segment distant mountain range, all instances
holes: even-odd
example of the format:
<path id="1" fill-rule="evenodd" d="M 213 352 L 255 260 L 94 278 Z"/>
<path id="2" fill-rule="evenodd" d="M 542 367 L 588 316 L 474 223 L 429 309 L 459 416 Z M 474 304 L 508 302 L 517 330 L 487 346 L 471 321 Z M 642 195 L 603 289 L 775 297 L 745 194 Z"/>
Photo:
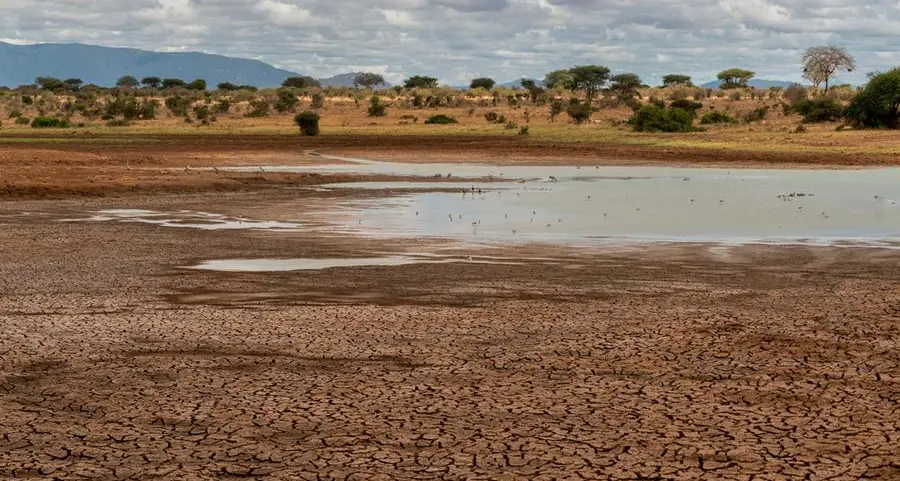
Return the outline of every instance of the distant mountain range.
<path id="1" fill-rule="evenodd" d="M 203 77 L 211 87 L 223 82 L 261 87 L 278 86 L 286 78 L 298 74 L 285 70 L 276 68 L 261 61 L 194 52 L 183 52 L 166 53 L 127 48 L 114 48 L 81 44 L 51 44 L 17 45 L 0 42 L 0 84 L 13 87 L 34 82 L 35 77 L 48 76 L 62 79 L 71 78 L 81 78 L 85 83 L 111 87 L 122 75 L 131 75 L 140 78 L 150 76 L 191 80 Z"/>
<path id="2" fill-rule="evenodd" d="M 774 87 L 780 87 L 785 88 L 798 82 L 775 80 L 753 79 L 748 83 L 752 87 L 763 89 Z M 721 81 L 717 80 L 702 84 L 701 87 L 706 88 L 717 88 L 721 85 Z"/>

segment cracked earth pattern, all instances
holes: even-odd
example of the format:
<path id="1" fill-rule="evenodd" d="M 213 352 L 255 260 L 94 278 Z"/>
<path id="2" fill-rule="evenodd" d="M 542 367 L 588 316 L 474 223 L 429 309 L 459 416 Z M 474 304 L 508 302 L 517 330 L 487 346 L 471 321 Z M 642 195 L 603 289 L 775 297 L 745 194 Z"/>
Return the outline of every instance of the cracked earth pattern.
<path id="1" fill-rule="evenodd" d="M 253 247 L 268 253 L 324 248 L 335 240 L 305 242 L 243 233 L 206 233 L 141 226 L 59 226 L 53 223 L 8 221 L 0 232 L 0 297 L 0 479 L 436 479 L 900 479 L 900 261 L 892 251 L 808 248 L 736 248 L 727 255 L 701 247 L 652 247 L 635 254 L 572 253 L 566 262 L 515 266 L 441 264 L 272 274 L 220 274 L 173 269 L 192 258 L 226 256 Z M 366 299 L 346 303 L 348 291 Z"/>

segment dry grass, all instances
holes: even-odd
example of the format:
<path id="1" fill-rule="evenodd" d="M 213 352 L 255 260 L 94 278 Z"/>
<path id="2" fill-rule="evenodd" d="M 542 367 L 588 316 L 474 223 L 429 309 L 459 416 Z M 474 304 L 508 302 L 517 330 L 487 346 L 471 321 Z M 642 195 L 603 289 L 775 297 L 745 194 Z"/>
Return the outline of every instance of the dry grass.
<path id="1" fill-rule="evenodd" d="M 704 99 L 702 113 L 713 110 L 724 111 L 739 118 L 745 113 L 762 106 L 770 107 L 767 119 L 757 123 L 708 127 L 705 131 L 683 134 L 648 134 L 632 132 L 624 122 L 632 112 L 626 108 L 603 109 L 595 114 L 590 124 L 576 125 L 564 114 L 559 115 L 554 123 L 549 120 L 549 107 L 510 107 L 504 102 L 496 107 L 477 107 L 425 109 L 389 107 L 385 117 L 367 117 L 365 100 L 357 107 L 351 98 L 328 99 L 324 108 L 320 110 L 323 136 L 362 135 L 517 136 L 518 128 L 508 129 L 503 125 L 489 124 L 483 115 L 492 111 L 505 116 L 519 126 L 529 125 L 529 138 L 534 140 L 582 143 L 600 142 L 667 147 L 685 147 L 711 149 L 729 149 L 752 152 L 798 152 L 848 154 L 900 154 L 900 138 L 894 132 L 874 131 L 835 131 L 836 124 L 809 125 L 805 133 L 794 133 L 800 116 L 783 114 L 779 99 L 755 99 L 734 100 L 724 96 Z M 5 122 L 1 132 L 19 134 L 70 133 L 84 141 L 84 134 L 119 134 L 123 136 L 159 134 L 171 135 L 200 133 L 212 135 L 245 134 L 295 134 L 297 130 L 292 120 L 293 114 L 278 114 L 261 118 L 247 118 L 242 115 L 247 109 L 245 104 L 237 104 L 231 113 L 222 115 L 213 124 L 204 126 L 188 124 L 181 118 L 171 117 L 163 106 L 159 109 L 160 119 L 135 123 L 127 127 L 107 127 L 105 122 L 74 118 L 74 122 L 84 122 L 85 126 L 69 130 L 38 130 Z M 436 113 L 455 117 L 459 123 L 454 125 L 426 125 L 422 122 Z M 300 109 L 308 108 L 309 100 L 303 100 Z M 59 142 L 64 142 L 66 137 L 58 137 Z M 16 138 L 17 143 L 28 139 Z"/>

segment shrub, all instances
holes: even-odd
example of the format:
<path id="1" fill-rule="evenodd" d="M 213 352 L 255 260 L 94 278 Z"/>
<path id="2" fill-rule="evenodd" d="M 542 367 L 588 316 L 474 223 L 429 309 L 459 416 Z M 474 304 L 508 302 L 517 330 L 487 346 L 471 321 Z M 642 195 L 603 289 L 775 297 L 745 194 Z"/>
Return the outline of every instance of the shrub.
<path id="1" fill-rule="evenodd" d="M 738 122 L 735 118 L 724 112 L 718 111 L 714 111 L 706 113 L 701 119 L 700 123 L 705 125 L 710 124 L 734 124 Z"/>
<path id="2" fill-rule="evenodd" d="M 578 124 L 582 124 L 586 121 L 589 120 L 592 112 L 591 106 L 586 103 L 582 103 L 576 99 L 571 99 L 571 100 L 566 110 L 567 114 Z"/>
<path id="3" fill-rule="evenodd" d="M 31 128 L 70 128 L 71 124 L 68 119 L 62 119 L 53 117 L 43 116 L 39 116 L 34 119 L 31 123 Z"/>
<path id="4" fill-rule="evenodd" d="M 743 118 L 748 123 L 750 123 L 764 120 L 767 116 L 769 111 L 768 107 L 763 106 L 746 113 Z"/>
<path id="5" fill-rule="evenodd" d="M 15 124 L 20 125 L 28 125 L 32 122 L 31 121 L 28 117 L 20 116 L 16 118 Z"/>
<path id="6" fill-rule="evenodd" d="M 311 108 L 316 110 L 321 109 L 324 105 L 325 98 L 323 94 L 317 92 L 312 95 L 311 100 Z"/>
<path id="7" fill-rule="evenodd" d="M 840 103 L 832 99 L 823 98 L 803 100 L 793 106 L 792 110 L 797 113 L 803 116 L 803 121 L 809 123 L 832 121 L 840 119 L 843 115 L 844 110 Z"/>
<path id="8" fill-rule="evenodd" d="M 213 112 L 221 114 L 228 113 L 232 105 L 230 99 L 221 99 L 218 103 L 214 104 L 212 108 Z"/>
<path id="9" fill-rule="evenodd" d="M 442 114 L 441 114 L 430 117 L 426 120 L 424 124 L 454 124 L 458 123 L 456 119 Z"/>
<path id="10" fill-rule="evenodd" d="M 485 114 L 484 117 L 487 122 L 493 124 L 503 124 L 507 123 L 507 118 L 503 115 L 499 115 L 495 112 L 492 111 Z"/>
<path id="11" fill-rule="evenodd" d="M 188 107 L 190 102 L 187 98 L 180 96 L 167 97 L 165 101 L 165 106 L 169 109 L 173 116 L 180 117 L 187 115 Z"/>
<path id="12" fill-rule="evenodd" d="M 529 126 L 524 126 L 519 130 L 518 135 L 522 136 L 526 136 L 530 135 Z"/>
<path id="13" fill-rule="evenodd" d="M 804 87 L 798 84 L 792 84 L 783 91 L 782 98 L 792 107 L 796 105 L 800 102 L 808 98 L 808 90 Z"/>
<path id="14" fill-rule="evenodd" d="M 21 111 L 17 110 L 13 110 L 8 116 L 9 119 L 17 118 L 22 116 L 23 115 Z"/>
<path id="15" fill-rule="evenodd" d="M 126 120 L 122 119 L 115 119 L 108 121 L 106 124 L 107 127 L 126 127 L 132 125 L 132 123 Z"/>
<path id="16" fill-rule="evenodd" d="M 634 130 L 638 132 L 689 132 L 694 130 L 693 125 L 693 116 L 688 112 L 682 109 L 676 108 L 660 108 L 659 106 L 651 104 L 643 107 L 632 115 L 632 117 L 627 122 L 632 125 Z"/>
<path id="17" fill-rule="evenodd" d="M 268 116 L 270 111 L 271 105 L 268 100 L 264 99 L 254 99 L 249 102 L 250 106 L 250 110 L 244 116 L 250 118 L 255 118 L 264 117 Z"/>
<path id="18" fill-rule="evenodd" d="M 674 108 L 678 108 L 689 112 L 692 116 L 696 116 L 698 111 L 703 107 L 702 103 L 684 99 L 680 100 L 677 100 L 671 103 L 670 107 Z"/>
<path id="19" fill-rule="evenodd" d="M 370 99 L 370 104 L 367 110 L 368 116 L 373 117 L 382 117 L 386 116 L 387 106 L 377 95 L 373 95 Z"/>
<path id="20" fill-rule="evenodd" d="M 280 113 L 293 112 L 299 103 L 299 100 L 294 90 L 290 88 L 282 88 L 277 91 L 278 98 L 274 104 L 275 110 Z"/>
<path id="21" fill-rule="evenodd" d="M 550 111 L 549 118 L 551 122 L 554 122 L 556 117 L 561 113 L 566 110 L 566 104 L 562 100 L 558 99 L 554 99 L 551 103 L 550 107 Z"/>
<path id="22" fill-rule="evenodd" d="M 507 130 L 514 130 L 518 128 L 519 127 L 517 123 L 511 121 L 506 124 L 505 124 L 504 128 Z"/>
<path id="23" fill-rule="evenodd" d="M 319 124 L 320 118 L 319 114 L 311 111 L 304 111 L 294 117 L 294 121 L 298 126 L 302 134 L 306 136 L 317 136 L 320 132 Z"/>

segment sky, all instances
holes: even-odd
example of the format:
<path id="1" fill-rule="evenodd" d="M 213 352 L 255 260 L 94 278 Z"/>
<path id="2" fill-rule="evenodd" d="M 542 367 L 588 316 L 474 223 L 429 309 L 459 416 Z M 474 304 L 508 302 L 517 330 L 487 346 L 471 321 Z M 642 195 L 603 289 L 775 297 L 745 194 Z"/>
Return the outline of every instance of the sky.
<path id="1" fill-rule="evenodd" d="M 575 65 L 596 64 L 608 66 L 615 72 L 634 72 L 653 85 L 667 73 L 686 73 L 699 83 L 713 79 L 718 71 L 735 66 L 754 70 L 760 79 L 801 80 L 800 56 L 805 48 L 829 43 L 845 47 L 857 58 L 858 71 L 840 78 L 843 82 L 863 83 L 866 73 L 900 65 L 900 0 L 575 0 L 279 0 L 42 0 L 38 3 L 15 0 L 0 0 L 0 40 L 12 43 L 75 42 L 163 51 L 196 51 L 256 59 L 306 75 L 322 77 L 353 71 L 377 71 L 394 83 L 415 74 L 437 77 L 442 84 L 461 85 L 476 77 L 487 76 L 503 82 L 524 77 L 542 78 L 546 72 Z"/>

